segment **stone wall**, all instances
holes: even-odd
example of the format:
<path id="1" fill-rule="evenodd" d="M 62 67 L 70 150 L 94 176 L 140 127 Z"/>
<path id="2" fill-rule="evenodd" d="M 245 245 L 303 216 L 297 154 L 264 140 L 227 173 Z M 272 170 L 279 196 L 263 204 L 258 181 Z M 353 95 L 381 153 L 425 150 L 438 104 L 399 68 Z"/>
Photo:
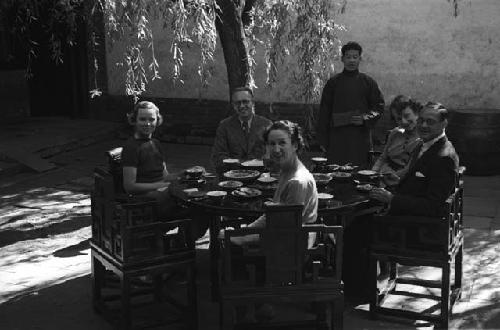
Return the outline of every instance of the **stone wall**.
<path id="1" fill-rule="evenodd" d="M 343 41 L 358 40 L 365 49 L 361 69 L 375 78 L 380 85 L 387 103 L 397 94 L 408 94 L 422 100 L 437 100 L 451 108 L 500 108 L 500 93 L 494 92 L 500 83 L 500 34 L 500 0 L 489 0 L 459 1 L 459 16 L 454 18 L 450 1 L 444 0 L 348 0 L 346 12 L 337 19 L 348 29 L 339 36 Z M 156 97 L 224 100 L 228 99 L 226 71 L 221 50 L 217 50 L 216 59 L 212 66 L 214 75 L 209 86 L 202 89 L 196 70 L 199 59 L 196 45 L 184 52 L 183 84 L 173 85 L 169 78 L 171 63 L 169 29 L 164 30 L 159 23 L 155 30 L 162 31 L 154 41 L 164 78 L 150 83 L 147 95 Z M 265 90 L 265 70 L 262 64 L 262 50 L 257 59 L 256 83 L 259 87 L 256 91 L 256 100 L 264 102 L 281 102 L 300 103 L 285 76 L 273 91 Z M 109 92 L 114 95 L 124 95 L 123 79 L 124 75 L 123 68 L 114 64 L 122 57 L 123 45 L 117 43 L 107 52 Z M 336 70 L 342 70 L 341 63 L 336 63 Z"/>

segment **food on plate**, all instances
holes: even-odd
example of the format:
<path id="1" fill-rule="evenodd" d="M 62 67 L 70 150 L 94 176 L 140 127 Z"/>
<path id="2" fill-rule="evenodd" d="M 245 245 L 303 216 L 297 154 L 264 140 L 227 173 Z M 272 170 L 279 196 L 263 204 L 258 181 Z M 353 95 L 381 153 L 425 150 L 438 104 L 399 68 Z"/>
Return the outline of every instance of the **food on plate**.
<path id="1" fill-rule="evenodd" d="M 374 186 L 368 183 L 366 184 L 360 184 L 356 186 L 357 189 L 363 191 L 367 191 L 365 192 L 371 191 L 374 187 Z"/>
<path id="2" fill-rule="evenodd" d="M 223 188 L 228 189 L 235 189 L 243 186 L 243 183 L 239 181 L 231 180 L 227 180 L 229 181 L 220 181 L 218 185 Z"/>
<path id="3" fill-rule="evenodd" d="M 341 171 L 352 171 L 358 167 L 356 166 L 351 165 L 349 164 L 345 164 L 347 165 L 339 166 L 338 170 L 339 169 Z"/>
<path id="4" fill-rule="evenodd" d="M 260 196 L 263 193 L 259 190 L 254 188 L 242 187 L 233 191 L 232 194 L 233 195 L 238 197 L 249 198 Z"/>
<path id="5" fill-rule="evenodd" d="M 260 174 L 260 172 L 255 170 L 231 170 L 224 173 L 224 177 L 231 179 L 237 179 L 242 180 L 247 179 L 252 179 L 257 178 Z"/>

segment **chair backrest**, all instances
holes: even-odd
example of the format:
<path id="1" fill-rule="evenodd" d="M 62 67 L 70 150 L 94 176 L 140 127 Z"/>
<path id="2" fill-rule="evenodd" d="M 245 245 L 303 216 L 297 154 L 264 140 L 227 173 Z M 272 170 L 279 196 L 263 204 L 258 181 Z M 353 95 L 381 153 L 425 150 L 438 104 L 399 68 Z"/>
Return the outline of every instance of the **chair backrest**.
<path id="1" fill-rule="evenodd" d="M 261 236 L 261 244 L 265 257 L 266 279 L 267 285 L 287 283 L 300 283 L 302 280 L 302 270 L 305 257 L 307 242 L 307 233 L 301 230 L 302 224 L 302 215 L 303 205 L 274 205 L 266 207 L 266 226 Z"/>
<path id="2" fill-rule="evenodd" d="M 250 282 L 254 285 L 271 287 L 276 286 L 289 286 L 317 280 L 320 276 L 328 273 L 329 279 L 336 279 L 340 284 L 341 272 L 343 232 L 341 226 L 309 225 L 301 225 L 303 205 L 274 205 L 266 208 L 266 228 L 247 227 L 236 230 L 228 230 L 225 234 L 225 251 L 224 255 L 225 275 L 225 283 L 229 285 L 239 285 L 234 280 L 233 276 L 234 270 L 232 269 L 233 259 L 238 257 L 233 255 L 228 243 L 231 237 L 259 234 L 260 238 L 257 245 L 243 247 L 243 258 L 248 257 L 252 259 L 259 258 L 263 261 L 260 265 L 263 269 L 256 269 L 252 267 L 248 267 Z M 308 249 L 307 245 L 310 232 L 317 235 L 317 243 L 312 248 Z M 336 238 L 335 247 L 328 234 L 334 234 Z M 259 283 L 255 278 L 264 278 Z"/>
<path id="3" fill-rule="evenodd" d="M 380 253 L 391 253 L 397 255 L 404 255 L 410 257 L 427 257 L 431 258 L 435 257 L 440 258 L 448 255 L 463 234 L 462 232 L 461 199 L 463 187 L 459 187 L 454 190 L 445 203 L 446 214 L 442 217 L 406 216 L 375 216 L 372 222 L 372 235 L 371 250 Z"/>
<path id="4" fill-rule="evenodd" d="M 114 186 L 117 193 L 125 193 L 123 186 L 123 175 L 122 160 L 121 156 L 123 149 L 122 147 L 118 147 L 106 151 L 105 154 L 108 159 L 108 172 L 112 175 L 114 182 Z"/>

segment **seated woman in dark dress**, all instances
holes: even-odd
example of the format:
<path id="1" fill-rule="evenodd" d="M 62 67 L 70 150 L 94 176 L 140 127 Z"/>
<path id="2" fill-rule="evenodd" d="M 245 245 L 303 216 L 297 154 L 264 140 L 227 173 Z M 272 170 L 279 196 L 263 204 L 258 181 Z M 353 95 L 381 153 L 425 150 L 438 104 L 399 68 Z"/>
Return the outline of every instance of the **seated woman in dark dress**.
<path id="1" fill-rule="evenodd" d="M 169 173 L 166 166 L 165 157 L 160 141 L 152 137 L 157 127 L 162 124 L 163 120 L 158 108 L 154 103 L 146 101 L 141 101 L 136 104 L 132 112 L 127 115 L 129 123 L 134 127 L 134 132 L 133 136 L 129 138 L 123 148 L 122 155 L 123 177 L 123 185 L 126 192 L 137 197 L 143 197 L 156 200 L 158 213 L 160 220 L 166 221 L 183 218 L 196 218 L 193 222 L 193 229 L 195 237 L 199 237 L 203 235 L 208 227 L 208 222 L 205 216 L 198 214 L 194 215 L 179 207 L 172 198 L 168 189 L 170 184 L 169 180 Z"/>
<path id="2" fill-rule="evenodd" d="M 387 185 L 392 186 L 397 184 L 402 176 L 407 172 L 411 154 L 416 147 L 421 143 L 415 128 L 422 105 L 415 101 L 402 95 L 398 95 L 390 105 L 391 117 L 394 118 L 398 126 L 391 130 L 389 133 L 385 147 L 381 155 L 373 166 L 373 170 L 386 175 L 385 180 Z"/>

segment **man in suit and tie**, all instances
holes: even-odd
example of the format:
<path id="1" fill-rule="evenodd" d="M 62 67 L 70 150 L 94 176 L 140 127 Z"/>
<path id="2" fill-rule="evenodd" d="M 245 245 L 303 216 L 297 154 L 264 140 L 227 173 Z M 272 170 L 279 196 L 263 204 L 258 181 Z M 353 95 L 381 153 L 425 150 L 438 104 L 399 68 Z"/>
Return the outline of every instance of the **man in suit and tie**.
<path id="1" fill-rule="evenodd" d="M 231 101 L 235 114 L 221 121 L 217 129 L 211 157 L 213 164 L 218 172 L 222 168 L 223 160 L 229 158 L 233 158 L 241 160 L 256 159 L 261 159 L 265 153 L 265 145 L 262 134 L 266 128 L 272 124 L 271 120 L 255 114 L 253 95 L 253 91 L 247 87 L 234 88 L 231 94 Z"/>
<path id="2" fill-rule="evenodd" d="M 456 185 L 459 159 L 452 144 L 445 135 L 445 131 L 448 121 L 448 112 L 441 104 L 429 102 L 422 111 L 417 123 L 418 133 L 424 143 L 414 151 L 409 170 L 399 184 L 394 194 L 382 188 L 375 188 L 370 192 L 370 196 L 375 199 L 389 204 L 389 215 L 405 215 L 438 217 L 444 215 L 446 211 L 444 208 L 446 200 L 453 191 Z"/>

